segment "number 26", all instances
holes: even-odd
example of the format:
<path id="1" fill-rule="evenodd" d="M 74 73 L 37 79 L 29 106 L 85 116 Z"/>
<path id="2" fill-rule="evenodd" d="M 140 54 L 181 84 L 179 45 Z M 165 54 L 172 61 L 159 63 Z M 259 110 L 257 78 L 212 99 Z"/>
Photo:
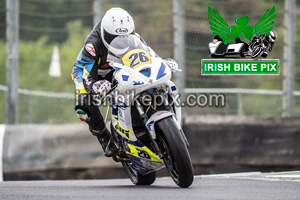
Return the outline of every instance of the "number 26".
<path id="1" fill-rule="evenodd" d="M 137 66 L 142 63 L 145 63 L 150 61 L 149 58 L 145 52 L 139 52 L 137 53 L 132 53 L 128 58 L 128 59 L 130 62 L 130 68 L 133 68 Z"/>

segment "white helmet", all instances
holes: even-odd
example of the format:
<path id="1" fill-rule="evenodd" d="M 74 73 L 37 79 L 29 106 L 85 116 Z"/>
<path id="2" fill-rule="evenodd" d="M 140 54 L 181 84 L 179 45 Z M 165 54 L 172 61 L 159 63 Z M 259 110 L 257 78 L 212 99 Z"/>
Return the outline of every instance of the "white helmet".
<path id="1" fill-rule="evenodd" d="M 275 41 L 277 37 L 277 33 L 274 31 L 270 31 L 269 36 L 269 40 L 273 42 Z"/>
<path id="2" fill-rule="evenodd" d="M 115 50 L 110 44 L 113 39 L 114 39 L 118 36 L 123 36 L 128 35 L 134 33 L 135 27 L 134 22 L 132 18 L 128 12 L 121 8 L 110 8 L 105 14 L 101 22 L 101 37 L 104 44 L 109 51 L 113 53 L 115 52 Z"/>

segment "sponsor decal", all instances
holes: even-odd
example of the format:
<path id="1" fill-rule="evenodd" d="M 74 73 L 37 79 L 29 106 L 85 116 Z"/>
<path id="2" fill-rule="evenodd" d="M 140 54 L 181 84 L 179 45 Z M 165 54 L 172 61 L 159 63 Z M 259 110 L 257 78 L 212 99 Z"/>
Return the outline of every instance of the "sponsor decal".
<path id="1" fill-rule="evenodd" d="M 85 49 L 94 57 L 96 56 L 96 53 L 94 47 L 91 43 L 89 43 L 85 45 Z"/>
<path id="2" fill-rule="evenodd" d="M 124 34 L 128 33 L 128 29 L 126 28 L 119 28 L 114 31 L 119 34 Z"/>
<path id="3" fill-rule="evenodd" d="M 117 124 L 115 126 L 115 130 L 120 133 L 124 135 L 129 139 L 130 139 L 130 135 L 131 131 L 130 129 L 125 129 L 120 126 L 119 122 L 117 122 Z"/>
<path id="4" fill-rule="evenodd" d="M 125 122 L 123 117 L 123 113 L 121 108 L 119 109 L 118 110 L 118 119 L 124 122 Z"/>
<path id="5" fill-rule="evenodd" d="M 139 82 L 133 81 L 134 82 L 133 85 L 143 85 L 145 83 L 143 82 L 137 81 Z"/>
<path id="6" fill-rule="evenodd" d="M 157 116 L 159 116 L 163 114 L 168 113 L 167 111 L 162 111 L 158 113 Z"/>

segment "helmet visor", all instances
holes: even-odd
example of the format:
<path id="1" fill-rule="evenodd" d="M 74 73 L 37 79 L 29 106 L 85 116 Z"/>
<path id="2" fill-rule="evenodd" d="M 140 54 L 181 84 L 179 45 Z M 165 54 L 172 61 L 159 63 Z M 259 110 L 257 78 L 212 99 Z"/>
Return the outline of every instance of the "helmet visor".
<path id="1" fill-rule="evenodd" d="M 143 43 L 139 37 L 133 34 L 129 34 L 131 35 L 119 36 L 115 37 L 109 44 L 109 48 L 108 49 L 111 53 L 120 58 L 121 58 L 128 52 L 135 49 L 141 49 L 149 53 L 149 51 L 145 44 Z"/>

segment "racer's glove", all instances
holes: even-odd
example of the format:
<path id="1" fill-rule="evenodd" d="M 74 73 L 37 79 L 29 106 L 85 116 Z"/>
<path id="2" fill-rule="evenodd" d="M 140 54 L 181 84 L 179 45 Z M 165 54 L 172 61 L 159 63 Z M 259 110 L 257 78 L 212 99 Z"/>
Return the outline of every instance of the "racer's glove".
<path id="1" fill-rule="evenodd" d="M 109 81 L 105 80 L 98 80 L 100 81 L 96 81 L 93 85 L 92 87 L 94 92 L 95 92 L 95 93 L 100 95 L 100 99 L 101 98 L 105 97 L 107 93 L 111 90 L 111 83 Z"/>
<path id="2" fill-rule="evenodd" d="M 178 69 L 178 65 L 176 61 L 174 59 L 168 58 L 164 60 L 169 67 L 172 73 L 175 73 L 177 71 L 183 71 L 180 69 Z"/>

